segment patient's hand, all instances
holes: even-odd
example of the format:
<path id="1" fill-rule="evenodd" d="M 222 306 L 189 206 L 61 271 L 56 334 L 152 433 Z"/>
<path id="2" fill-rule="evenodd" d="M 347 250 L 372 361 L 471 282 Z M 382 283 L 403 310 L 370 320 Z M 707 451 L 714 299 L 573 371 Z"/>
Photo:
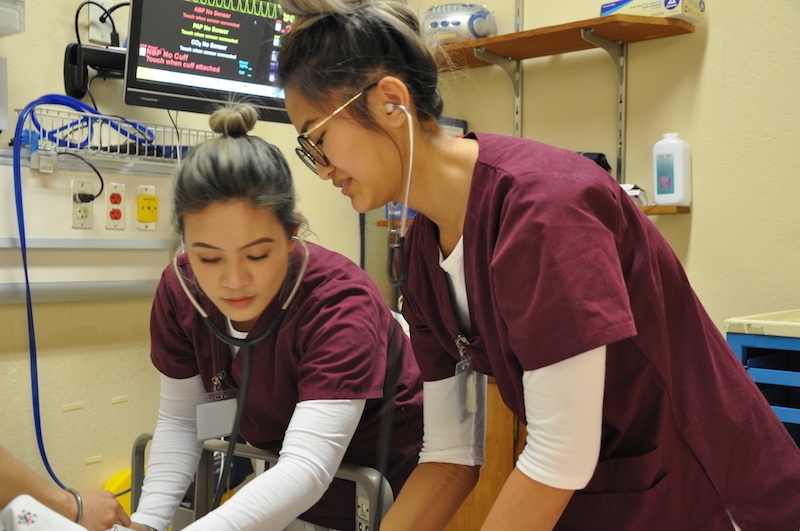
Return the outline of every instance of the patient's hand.
<path id="1" fill-rule="evenodd" d="M 83 513 L 80 525 L 91 531 L 104 531 L 110 528 L 115 524 L 120 524 L 126 527 L 130 525 L 130 519 L 112 493 L 108 491 L 81 491 L 80 493 L 83 503 Z"/>

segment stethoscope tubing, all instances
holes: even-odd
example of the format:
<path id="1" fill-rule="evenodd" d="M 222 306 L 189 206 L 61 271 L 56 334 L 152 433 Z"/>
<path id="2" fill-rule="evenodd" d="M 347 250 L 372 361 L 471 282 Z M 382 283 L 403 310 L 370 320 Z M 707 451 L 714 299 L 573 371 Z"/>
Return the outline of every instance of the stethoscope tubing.
<path id="1" fill-rule="evenodd" d="M 227 483 L 231 465 L 230 459 L 232 458 L 249 388 L 252 362 L 251 355 L 253 346 L 267 339 L 277 330 L 290 305 L 297 293 L 305 275 L 309 260 L 309 247 L 303 239 L 292 236 L 293 240 L 300 244 L 303 249 L 303 260 L 297 278 L 291 291 L 265 332 L 254 338 L 236 338 L 222 331 L 207 314 L 188 288 L 178 267 L 177 262 L 178 257 L 186 251 L 183 244 L 178 248 L 172 259 L 172 267 L 185 294 L 206 324 L 219 339 L 231 346 L 238 347 L 243 360 L 243 377 L 239 389 L 239 398 L 232 428 L 212 504 L 211 511 L 219 506 L 224 489 Z"/>
<path id="2" fill-rule="evenodd" d="M 407 267 L 404 249 L 407 228 L 408 212 L 408 204 L 410 193 L 414 156 L 413 118 L 409 110 L 404 105 L 395 105 L 395 107 L 401 109 L 405 114 L 407 118 L 409 139 L 409 157 L 408 168 L 403 190 L 404 196 L 401 208 L 400 221 L 398 235 L 394 242 L 390 243 L 390 247 L 396 249 L 398 253 L 399 269 L 399 274 L 397 278 L 393 277 L 392 270 L 393 265 L 390 261 L 394 258 L 393 253 L 389 252 L 389 262 L 387 265 L 387 274 L 392 287 L 399 288 L 405 283 L 407 275 Z M 393 220 L 390 213 L 389 220 L 389 230 L 393 231 Z"/>

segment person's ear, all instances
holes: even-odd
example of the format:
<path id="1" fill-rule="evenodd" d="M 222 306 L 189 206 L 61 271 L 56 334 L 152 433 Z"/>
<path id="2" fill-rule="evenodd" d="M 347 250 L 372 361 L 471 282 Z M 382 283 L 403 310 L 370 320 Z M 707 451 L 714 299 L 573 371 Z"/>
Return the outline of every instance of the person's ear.
<path id="1" fill-rule="evenodd" d="M 381 79 L 373 90 L 380 110 L 383 115 L 391 119 L 390 121 L 398 121 L 405 124 L 405 114 L 402 107 L 409 109 L 411 104 L 411 97 L 408 88 L 403 81 L 396 77 L 392 76 L 386 76 Z"/>

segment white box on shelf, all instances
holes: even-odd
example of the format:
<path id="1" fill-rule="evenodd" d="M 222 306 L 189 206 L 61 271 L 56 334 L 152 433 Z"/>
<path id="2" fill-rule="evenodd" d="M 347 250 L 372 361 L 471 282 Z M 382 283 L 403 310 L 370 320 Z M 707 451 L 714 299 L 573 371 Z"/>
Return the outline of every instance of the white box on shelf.
<path id="1" fill-rule="evenodd" d="M 611 2 L 602 3 L 600 15 L 604 16 L 618 14 L 623 14 L 656 17 L 678 18 L 694 24 L 705 20 L 706 5 L 704 0 L 619 0 Z"/>

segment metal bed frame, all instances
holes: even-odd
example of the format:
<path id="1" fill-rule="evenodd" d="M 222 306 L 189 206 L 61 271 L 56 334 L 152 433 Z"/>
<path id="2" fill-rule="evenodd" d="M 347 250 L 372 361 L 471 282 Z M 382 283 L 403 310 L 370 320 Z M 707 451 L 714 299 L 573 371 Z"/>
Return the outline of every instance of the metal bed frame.
<path id="1" fill-rule="evenodd" d="M 356 519 L 354 531 L 378 531 L 380 521 L 394 502 L 392 490 L 388 482 L 377 470 L 373 468 L 342 463 L 334 477 L 354 482 L 356 486 L 356 497 L 354 505 Z M 189 523 L 208 513 L 213 502 L 214 480 L 214 453 L 227 451 L 228 441 L 211 439 L 204 443 L 195 479 L 194 507 Z M 139 436 L 135 441 L 132 453 L 131 486 L 131 510 L 134 511 L 140 499 L 145 470 L 145 450 L 153 435 L 147 433 Z M 271 464 L 276 464 L 278 455 L 243 444 L 236 444 L 234 451 L 235 456 L 262 460 Z M 378 500 L 381 493 L 382 486 L 382 499 Z"/>

